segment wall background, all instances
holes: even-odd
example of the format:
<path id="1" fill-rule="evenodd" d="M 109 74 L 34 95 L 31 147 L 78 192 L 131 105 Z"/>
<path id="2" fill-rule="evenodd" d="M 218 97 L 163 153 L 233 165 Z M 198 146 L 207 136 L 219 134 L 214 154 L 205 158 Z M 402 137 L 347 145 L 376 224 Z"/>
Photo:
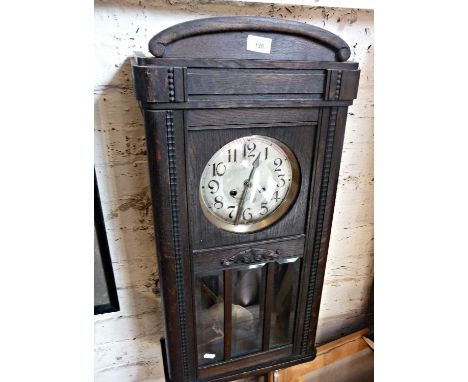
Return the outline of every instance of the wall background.
<path id="1" fill-rule="evenodd" d="M 296 20 L 322 27 L 341 36 L 352 48 L 351 60 L 360 62 L 361 76 L 358 98 L 349 111 L 320 315 L 317 342 L 323 343 L 351 332 L 365 325 L 373 316 L 373 53 L 373 12 L 369 10 L 249 3 L 243 3 L 235 0 L 223 2 L 212 0 L 119 0 L 109 1 L 95 0 L 95 163 L 121 311 L 95 317 L 95 380 L 119 382 L 128 381 L 163 381 L 163 370 L 159 340 L 163 333 L 150 196 L 143 119 L 133 95 L 129 58 L 135 50 L 148 54 L 147 43 L 154 34 L 177 23 L 203 17 L 236 15 L 267 16 Z"/>

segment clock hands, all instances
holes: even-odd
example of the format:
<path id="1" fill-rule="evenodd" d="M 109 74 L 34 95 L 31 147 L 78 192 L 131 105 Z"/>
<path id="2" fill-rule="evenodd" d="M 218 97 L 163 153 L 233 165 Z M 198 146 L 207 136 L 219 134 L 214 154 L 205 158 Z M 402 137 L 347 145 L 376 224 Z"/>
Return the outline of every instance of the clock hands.
<path id="1" fill-rule="evenodd" d="M 253 162 L 252 165 L 252 169 L 250 173 L 249 177 L 244 183 L 244 187 L 241 198 L 239 203 L 238 208 L 234 222 L 235 225 L 237 225 L 239 221 L 247 193 L 247 189 L 250 188 L 252 179 L 255 171 L 259 166 L 260 159 L 260 152 L 257 157 Z"/>

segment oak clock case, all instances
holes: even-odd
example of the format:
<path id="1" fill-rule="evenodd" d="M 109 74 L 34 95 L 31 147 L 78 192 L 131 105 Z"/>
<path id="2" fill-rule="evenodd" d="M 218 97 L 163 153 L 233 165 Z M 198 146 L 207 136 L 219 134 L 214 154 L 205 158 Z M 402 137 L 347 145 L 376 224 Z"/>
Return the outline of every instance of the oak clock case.
<path id="1" fill-rule="evenodd" d="M 296 22 L 258 17 L 222 17 L 192 21 L 176 25 L 154 36 L 148 44 L 153 57 L 136 56 L 132 61 L 135 93 L 144 114 L 158 259 L 165 323 L 163 347 L 166 381 L 226 381 L 264 374 L 269 371 L 308 361 L 315 357 L 315 336 L 348 106 L 356 98 L 359 76 L 358 63 L 346 62 L 350 54 L 349 46 L 339 37 L 323 29 Z"/>

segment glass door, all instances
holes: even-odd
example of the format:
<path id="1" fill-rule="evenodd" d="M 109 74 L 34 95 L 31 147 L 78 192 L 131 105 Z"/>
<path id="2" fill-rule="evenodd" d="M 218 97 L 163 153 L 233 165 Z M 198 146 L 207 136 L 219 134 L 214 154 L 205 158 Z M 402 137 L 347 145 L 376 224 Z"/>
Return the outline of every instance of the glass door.
<path id="1" fill-rule="evenodd" d="M 265 351 L 292 344 L 300 273 L 301 257 L 281 259 L 272 262 L 236 267 L 207 273 L 201 272 L 195 274 L 195 300 L 198 367 L 208 366 Z"/>

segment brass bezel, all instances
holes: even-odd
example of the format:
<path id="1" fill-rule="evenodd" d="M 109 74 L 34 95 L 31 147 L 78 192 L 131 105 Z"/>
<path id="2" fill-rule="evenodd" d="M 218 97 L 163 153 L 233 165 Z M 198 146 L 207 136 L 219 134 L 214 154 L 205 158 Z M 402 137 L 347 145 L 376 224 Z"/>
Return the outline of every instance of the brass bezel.
<path id="1" fill-rule="evenodd" d="M 300 173 L 300 168 L 296 157 L 290 148 L 280 141 L 274 138 L 260 135 L 252 135 L 234 139 L 234 140 L 250 138 L 251 139 L 256 139 L 260 138 L 268 140 L 276 144 L 283 150 L 291 166 L 291 183 L 288 192 L 279 207 L 275 209 L 272 213 L 265 218 L 252 224 L 240 224 L 236 225 L 228 223 L 218 217 L 210 210 L 206 207 L 202 196 L 201 179 L 200 177 L 199 192 L 199 199 L 202 211 L 208 220 L 217 227 L 226 231 L 238 233 L 250 233 L 262 230 L 268 227 L 280 219 L 289 209 L 295 200 L 298 194 L 301 176 Z M 213 155 L 214 155 L 225 146 L 231 143 L 231 141 L 216 151 Z"/>

